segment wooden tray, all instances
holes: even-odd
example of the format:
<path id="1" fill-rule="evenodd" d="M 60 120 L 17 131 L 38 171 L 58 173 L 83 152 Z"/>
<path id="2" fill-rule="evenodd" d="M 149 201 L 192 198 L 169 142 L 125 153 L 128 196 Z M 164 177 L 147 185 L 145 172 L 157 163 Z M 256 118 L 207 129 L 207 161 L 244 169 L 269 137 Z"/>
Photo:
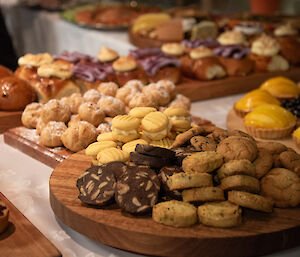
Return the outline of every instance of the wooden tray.
<path id="1" fill-rule="evenodd" d="M 202 81 L 185 78 L 183 78 L 182 83 L 178 84 L 176 88 L 177 93 L 183 94 L 191 99 L 191 101 L 195 101 L 214 98 L 226 96 L 250 91 L 257 88 L 266 80 L 273 77 L 278 76 L 284 76 L 291 79 L 296 82 L 300 81 L 300 67 L 294 67 L 288 71 L 261 73 L 253 73 L 247 76 L 243 77 L 229 77 L 222 79 L 210 81 Z"/>
<path id="2" fill-rule="evenodd" d="M 5 203 L 8 207 L 10 212 L 9 215 L 9 223 L 8 227 L 0 236 L 0 257 L 22 257 L 26 256 L 43 257 L 55 257 L 62 256 L 61 254 L 55 247 L 37 228 L 32 225 L 29 220 L 24 217 L 13 204 L 0 193 L 0 197 Z"/>
<path id="3" fill-rule="evenodd" d="M 240 130 L 246 132 L 247 132 L 244 126 L 243 125 L 243 120 L 241 117 L 237 116 L 234 110 L 232 109 L 228 112 L 227 119 L 227 128 L 230 130 Z M 300 149 L 296 147 L 296 145 L 293 140 L 291 136 L 289 137 L 284 139 L 278 140 L 268 140 L 257 138 L 256 139 L 260 141 L 274 141 L 282 143 L 288 147 L 290 147 L 292 148 L 300 154 Z"/>
<path id="4" fill-rule="evenodd" d="M 90 167 L 91 159 L 80 152 L 71 156 L 56 167 L 50 178 L 50 204 L 56 216 L 65 224 L 88 237 L 113 247 L 148 255 L 171 256 L 187 256 L 192 257 L 196 256 L 217 257 L 236 257 L 259 256 L 295 246 L 300 244 L 300 208 L 286 209 L 275 209 L 273 213 L 268 214 L 245 210 L 243 214 L 244 218 L 243 224 L 237 227 L 229 229 L 217 229 L 198 224 L 188 228 L 176 228 L 162 225 L 155 222 L 150 217 L 134 217 L 124 213 L 118 209 L 111 207 L 104 209 L 96 209 L 83 205 L 77 197 L 78 193 L 76 186 L 76 180 L 83 171 Z"/>
<path id="5" fill-rule="evenodd" d="M 4 133 L 4 142 L 9 145 L 15 148 L 50 167 L 54 168 L 61 162 L 70 156 L 73 152 L 69 151 L 64 147 L 59 147 L 51 148 L 43 146 L 39 141 L 39 137 L 36 133 L 36 129 L 30 129 L 23 127 L 17 127 L 9 130 Z M 207 120 L 200 118 L 201 117 L 192 116 L 193 122 L 197 124 L 211 124 L 211 122 Z"/>
<path id="6" fill-rule="evenodd" d="M 22 125 L 21 119 L 22 113 L 22 111 L 0 111 L 0 133 L 2 133 L 11 128 L 17 127 Z"/>

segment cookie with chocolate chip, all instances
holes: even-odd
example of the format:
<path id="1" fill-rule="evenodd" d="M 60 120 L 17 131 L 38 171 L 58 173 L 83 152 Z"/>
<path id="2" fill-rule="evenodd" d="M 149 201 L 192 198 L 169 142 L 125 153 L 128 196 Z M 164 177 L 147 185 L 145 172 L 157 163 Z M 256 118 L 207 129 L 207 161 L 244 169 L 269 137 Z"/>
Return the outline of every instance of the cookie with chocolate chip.
<path id="1" fill-rule="evenodd" d="M 114 174 L 107 169 L 103 168 L 100 166 L 93 166 L 85 171 L 78 179 L 76 184 L 80 194 L 79 194 L 78 198 L 84 203 L 97 206 L 102 206 L 107 204 L 113 201 L 114 197 L 115 190 L 116 184 L 116 180 Z"/>
<path id="2" fill-rule="evenodd" d="M 192 146 L 198 151 L 215 151 L 217 146 L 217 145 L 214 139 L 209 137 L 197 136 L 195 136 L 190 139 L 190 141 Z"/>
<path id="3" fill-rule="evenodd" d="M 115 193 L 115 199 L 120 208 L 125 211 L 134 214 L 142 214 L 147 212 L 151 210 L 156 203 L 158 199 L 158 195 L 160 188 L 160 183 L 158 178 L 154 171 L 149 168 L 143 167 L 142 168 L 135 166 L 128 166 L 128 169 L 131 169 L 131 171 L 122 176 L 117 182 Z"/>

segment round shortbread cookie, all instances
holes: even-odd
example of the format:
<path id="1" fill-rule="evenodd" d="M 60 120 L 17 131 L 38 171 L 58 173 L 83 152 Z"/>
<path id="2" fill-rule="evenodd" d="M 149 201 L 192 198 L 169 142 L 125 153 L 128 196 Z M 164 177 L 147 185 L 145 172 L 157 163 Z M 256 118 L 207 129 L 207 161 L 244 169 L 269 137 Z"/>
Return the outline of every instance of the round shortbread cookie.
<path id="1" fill-rule="evenodd" d="M 98 142 L 105 141 L 114 141 L 115 139 L 114 140 L 112 132 L 105 132 L 107 133 L 102 133 L 98 135 L 97 140 Z"/>
<path id="2" fill-rule="evenodd" d="M 0 233 L 1 233 L 7 228 L 8 224 L 9 212 L 8 208 L 3 201 L 0 200 Z"/>
<path id="3" fill-rule="evenodd" d="M 250 176 L 255 177 L 255 165 L 250 162 L 249 160 L 245 159 L 241 160 L 232 160 L 224 164 L 217 170 L 217 174 L 219 179 L 222 179 L 229 176 L 238 175 L 246 175 Z"/>
<path id="4" fill-rule="evenodd" d="M 182 195 L 183 201 L 186 202 L 199 202 L 218 201 L 225 201 L 224 192 L 221 188 L 217 187 L 204 187 L 202 188 L 195 188 L 191 189 L 183 190 Z"/>
<path id="5" fill-rule="evenodd" d="M 238 191 L 233 190 L 228 192 L 228 201 L 243 207 L 259 211 L 266 212 L 272 212 L 273 208 L 273 202 L 265 197 L 260 195 L 254 194 L 248 192 Z"/>
<path id="6" fill-rule="evenodd" d="M 152 212 L 152 219 L 157 222 L 165 225 L 177 227 L 187 227 L 192 225 L 196 223 L 197 221 L 197 209 L 192 205 L 191 204 L 175 200 L 171 200 L 171 201 L 162 202 L 154 206 Z"/>
<path id="7" fill-rule="evenodd" d="M 129 160 L 129 154 L 119 149 L 112 147 L 108 148 L 107 148 L 101 151 L 97 154 L 97 159 L 99 163 L 99 164 L 103 164 L 108 163 L 113 161 L 117 161 L 126 162 Z"/>
<path id="8" fill-rule="evenodd" d="M 258 193 L 260 190 L 260 183 L 258 179 L 245 175 L 233 175 L 235 176 L 230 176 L 223 179 L 222 178 L 220 186 L 223 190 L 227 191 L 230 190 L 234 190 L 245 191 L 254 193 Z"/>
<path id="9" fill-rule="evenodd" d="M 156 112 L 157 111 L 156 108 L 152 107 L 136 107 L 132 109 L 131 109 L 128 114 L 129 115 L 134 117 L 140 119 L 144 118 L 146 115 L 152 112 Z"/>
<path id="10" fill-rule="evenodd" d="M 206 203 L 198 207 L 198 216 L 200 223 L 201 223 L 208 226 L 217 227 L 232 227 L 241 224 L 242 218 L 242 212 L 241 208 L 237 205 L 231 203 L 227 201 L 222 201 L 224 202 L 218 202 Z"/>
<path id="11" fill-rule="evenodd" d="M 148 142 L 142 139 L 136 139 L 138 140 L 134 140 L 126 143 L 122 146 L 122 150 L 128 153 L 129 154 L 131 153 L 129 152 L 134 152 L 137 144 L 143 144 L 147 145 L 148 143 Z"/>
<path id="12" fill-rule="evenodd" d="M 116 142 L 112 141 L 103 141 L 99 142 L 96 142 L 89 145 L 85 150 L 85 154 L 89 156 L 95 156 L 101 151 L 107 148 L 113 147 L 117 147 L 117 146 Z"/>
<path id="13" fill-rule="evenodd" d="M 126 115 L 118 115 L 112 119 L 112 127 L 113 127 L 120 130 L 127 130 L 125 131 L 132 130 L 136 130 L 139 128 L 140 124 L 140 120 L 132 116 Z"/>
<path id="14" fill-rule="evenodd" d="M 168 117 L 164 113 L 157 111 L 155 112 L 151 112 L 144 117 L 141 123 L 142 125 L 143 130 L 144 130 L 150 133 L 156 133 L 168 128 L 169 121 Z"/>
<path id="15" fill-rule="evenodd" d="M 177 173 L 170 176 L 167 182 L 168 186 L 169 186 L 170 190 L 181 189 L 185 189 L 199 187 L 206 187 L 213 186 L 212 180 L 212 176 L 210 174 L 204 173 L 188 173 L 180 172 L 182 173 Z"/>
<path id="16" fill-rule="evenodd" d="M 193 153 L 189 156 L 182 160 L 182 167 L 185 172 L 190 173 L 194 173 L 211 172 L 220 167 L 223 163 L 223 156 L 220 154 L 214 151 L 209 151 L 205 152 L 199 152 Z"/>

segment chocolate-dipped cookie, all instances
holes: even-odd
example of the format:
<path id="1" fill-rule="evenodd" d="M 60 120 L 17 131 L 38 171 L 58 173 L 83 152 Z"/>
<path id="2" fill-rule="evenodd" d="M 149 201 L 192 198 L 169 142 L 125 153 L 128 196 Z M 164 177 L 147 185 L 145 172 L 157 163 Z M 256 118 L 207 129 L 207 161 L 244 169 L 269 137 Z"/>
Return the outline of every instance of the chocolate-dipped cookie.
<path id="1" fill-rule="evenodd" d="M 92 205 L 101 206 L 105 205 L 113 201 L 114 197 L 114 192 L 116 185 L 116 180 L 114 175 L 111 171 L 100 166 L 93 166 L 85 171 L 78 179 L 76 184 L 78 189 L 80 193 L 78 197 L 82 202 L 88 204 Z"/>
<path id="2" fill-rule="evenodd" d="M 135 151 L 141 154 L 150 156 L 162 158 L 167 159 L 175 159 L 175 152 L 169 149 L 161 147 L 151 146 L 153 145 L 138 144 L 135 149 Z"/>

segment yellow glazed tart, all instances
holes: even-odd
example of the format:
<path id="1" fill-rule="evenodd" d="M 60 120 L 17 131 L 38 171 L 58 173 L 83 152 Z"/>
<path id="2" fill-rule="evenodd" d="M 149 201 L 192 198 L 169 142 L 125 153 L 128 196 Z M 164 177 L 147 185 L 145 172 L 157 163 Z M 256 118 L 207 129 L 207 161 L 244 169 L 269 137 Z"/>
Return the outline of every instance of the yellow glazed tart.
<path id="1" fill-rule="evenodd" d="M 284 77 L 274 77 L 264 82 L 259 88 L 267 91 L 273 96 L 279 99 L 279 100 L 283 100 L 291 98 L 296 98 L 300 93 L 300 89 L 297 85 L 296 83 L 289 79 Z"/>
<path id="2" fill-rule="evenodd" d="M 254 110 L 246 115 L 244 119 L 244 125 L 248 133 L 253 136 L 258 138 L 269 139 L 276 139 L 283 138 L 289 136 L 295 126 L 296 122 L 296 117 L 292 113 L 285 109 L 277 105 L 268 104 L 264 104 L 255 108 Z"/>
<path id="3" fill-rule="evenodd" d="M 280 105 L 280 102 L 268 92 L 264 90 L 257 89 L 252 91 L 251 91 L 245 95 L 242 99 L 235 103 L 234 108 L 235 111 L 238 116 L 243 117 L 248 113 L 252 111 L 255 108 L 263 104 L 271 104 Z"/>
<path id="4" fill-rule="evenodd" d="M 293 133 L 293 138 L 296 145 L 300 150 L 300 127 L 298 127 Z"/>

